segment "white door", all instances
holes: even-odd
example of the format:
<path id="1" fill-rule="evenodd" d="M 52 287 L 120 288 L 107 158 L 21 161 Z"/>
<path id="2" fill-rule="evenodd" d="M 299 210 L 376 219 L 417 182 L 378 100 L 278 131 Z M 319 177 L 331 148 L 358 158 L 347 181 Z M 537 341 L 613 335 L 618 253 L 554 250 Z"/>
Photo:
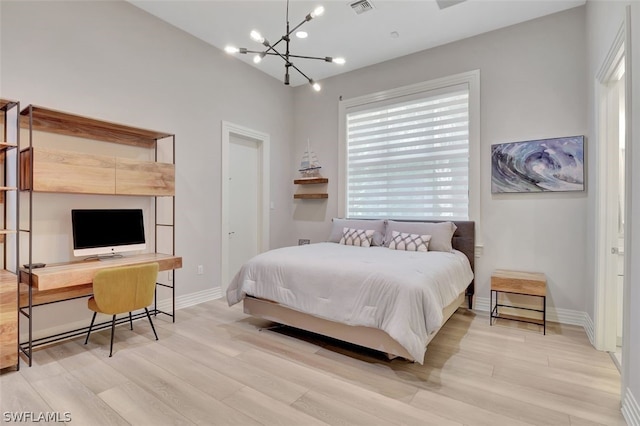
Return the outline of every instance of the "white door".
<path id="1" fill-rule="evenodd" d="M 226 293 L 228 285 L 243 263 L 255 254 L 268 250 L 269 246 L 270 186 L 270 138 L 268 134 L 228 122 L 222 121 L 221 166 L 221 233 L 220 243 L 221 263 L 220 274 L 222 295 Z"/>
<path id="2" fill-rule="evenodd" d="M 229 248 L 228 265 L 229 278 L 232 278 L 246 261 L 260 252 L 260 209 L 261 201 L 260 187 L 261 165 L 259 155 L 259 141 L 248 138 L 232 133 L 229 140 L 229 190 L 228 195 L 229 216 L 228 239 Z"/>
<path id="3" fill-rule="evenodd" d="M 612 83 L 612 90 L 617 91 L 618 105 L 616 109 L 617 114 L 612 114 L 609 119 L 612 120 L 611 126 L 618 126 L 618 134 L 616 138 L 610 142 L 614 151 L 613 161 L 617 161 L 617 176 L 612 178 L 612 185 L 616 186 L 615 191 L 617 194 L 617 210 L 613 228 L 614 238 L 615 243 L 612 251 L 617 252 L 616 261 L 616 307 L 617 311 L 616 342 L 617 347 L 622 348 L 623 325 L 624 287 L 624 244 L 625 222 L 625 110 L 625 86 L 624 71 L 619 72 L 620 78 Z M 622 351 L 616 349 L 617 353 Z"/>
<path id="4" fill-rule="evenodd" d="M 598 161 L 598 190 L 596 196 L 596 258 L 596 287 L 594 343 L 597 349 L 615 353 L 618 363 L 622 364 L 620 344 L 624 345 L 623 326 L 626 305 L 624 294 L 627 290 L 624 275 L 625 266 L 624 247 L 630 242 L 625 240 L 628 234 L 625 224 L 625 216 L 629 209 L 624 205 L 628 189 L 625 183 L 629 180 L 628 158 L 625 160 L 625 139 L 629 128 L 625 81 L 627 74 L 625 56 L 625 38 L 627 21 L 621 28 L 611 49 L 597 76 L 596 88 L 598 137 L 597 155 Z"/>

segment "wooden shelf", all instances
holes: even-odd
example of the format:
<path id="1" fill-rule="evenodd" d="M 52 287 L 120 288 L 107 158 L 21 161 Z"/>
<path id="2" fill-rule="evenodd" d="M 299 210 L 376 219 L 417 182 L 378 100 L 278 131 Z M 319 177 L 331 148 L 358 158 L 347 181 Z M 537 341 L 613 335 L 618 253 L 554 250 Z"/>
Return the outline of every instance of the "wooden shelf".
<path id="1" fill-rule="evenodd" d="M 306 194 L 294 194 L 294 199 L 327 199 L 329 194 L 325 193 L 318 193 L 308 194 L 304 193 Z"/>
<path id="2" fill-rule="evenodd" d="M 28 122 L 30 110 L 33 118 L 33 130 L 43 131 L 65 135 L 96 140 L 150 148 L 155 146 L 156 140 L 172 136 L 173 134 L 137 128 L 90 118 L 32 105 L 21 111 L 22 118 L 21 122 L 28 128 Z"/>
<path id="3" fill-rule="evenodd" d="M 77 286 L 41 291 L 36 288 L 32 288 L 32 306 L 36 306 L 44 304 L 56 302 L 91 295 L 93 292 L 93 284 L 86 284 Z M 28 284 L 21 282 L 20 285 L 20 307 L 25 308 L 29 306 L 29 288 Z"/>
<path id="4" fill-rule="evenodd" d="M 512 321 L 516 321 L 535 324 L 542 326 L 546 325 L 545 324 L 544 320 L 540 319 L 525 317 L 515 315 L 503 314 L 502 313 L 498 316 L 493 318 L 498 319 L 503 319 Z"/>
<path id="5" fill-rule="evenodd" d="M 0 368 L 16 365 L 18 361 L 18 356 L 16 346 L 18 335 L 17 295 L 16 288 L 17 278 L 15 273 L 2 269 L 0 273 Z"/>
<path id="6" fill-rule="evenodd" d="M 308 178 L 300 178 L 294 180 L 294 184 L 301 185 L 307 185 L 328 184 L 328 178 L 318 177 L 310 177 Z M 294 199 L 328 199 L 328 193 L 298 193 L 294 195 Z"/>
<path id="7" fill-rule="evenodd" d="M 328 183 L 328 178 L 317 177 L 313 177 L 311 178 L 304 178 L 296 179 L 294 180 L 294 184 L 302 185 L 315 184 L 321 184 Z"/>
<path id="8" fill-rule="evenodd" d="M 0 141 L 0 152 L 5 151 L 9 149 L 16 148 L 18 144 L 5 142 L 4 141 Z"/>
<path id="9" fill-rule="evenodd" d="M 17 102 L 12 100 L 4 99 L 0 99 L 0 110 L 3 110 L 8 109 L 13 106 L 17 104 Z"/>
<path id="10" fill-rule="evenodd" d="M 17 144 L 6 140 L 17 141 L 19 138 L 19 102 L 6 99 L 0 99 L 0 124 L 3 130 L 0 134 L 0 162 L 3 166 L 4 176 L 1 180 L 0 193 L 0 201 L 4 218 L 4 226 L 7 226 L 7 218 L 16 217 L 18 213 L 17 209 L 18 197 L 11 201 L 6 199 L 5 195 L 7 191 L 14 191 L 18 189 L 7 185 L 11 178 L 18 179 L 15 174 L 18 169 L 17 156 L 8 156 L 6 151 L 19 148 Z M 16 366 L 19 362 L 17 346 L 18 342 L 18 296 L 17 291 L 18 279 L 17 274 L 2 268 L 0 274 L 0 369 Z M 6 239 L 7 234 L 16 234 L 17 231 L 8 229 L 0 229 L 0 244 L 2 245 L 0 255 L 4 256 L 5 268 L 12 254 L 17 257 L 17 244 L 18 238 L 13 238 L 12 241 Z"/>
<path id="11" fill-rule="evenodd" d="M 4 269 L 0 271 L 0 286 L 6 285 L 10 285 L 14 286 L 14 290 L 17 278 L 16 274 Z"/>
<path id="12" fill-rule="evenodd" d="M 39 148 L 24 149 L 20 154 L 21 171 L 20 176 L 20 190 L 33 189 L 34 192 L 45 192 L 114 195 L 175 196 L 175 164 L 130 159 L 108 156 Z M 30 171 L 33 163 L 33 173 Z"/>

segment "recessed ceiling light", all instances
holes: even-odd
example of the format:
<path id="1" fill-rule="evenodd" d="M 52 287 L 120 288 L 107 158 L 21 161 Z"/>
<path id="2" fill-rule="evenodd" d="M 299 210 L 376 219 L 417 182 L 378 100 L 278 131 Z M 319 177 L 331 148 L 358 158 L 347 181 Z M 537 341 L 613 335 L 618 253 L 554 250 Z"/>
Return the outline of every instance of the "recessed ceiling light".
<path id="1" fill-rule="evenodd" d="M 308 37 L 308 33 L 304 31 L 297 31 L 296 34 L 297 37 L 303 39 Z"/>

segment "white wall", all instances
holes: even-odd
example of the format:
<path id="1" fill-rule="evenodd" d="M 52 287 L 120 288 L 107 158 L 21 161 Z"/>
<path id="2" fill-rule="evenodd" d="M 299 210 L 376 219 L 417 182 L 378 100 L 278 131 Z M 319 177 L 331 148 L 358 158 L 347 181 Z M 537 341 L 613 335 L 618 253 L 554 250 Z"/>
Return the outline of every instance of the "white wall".
<path id="1" fill-rule="evenodd" d="M 337 216 L 338 100 L 341 95 L 344 99 L 477 69 L 481 72 L 481 207 L 482 233 L 476 237 L 484 244 L 484 253 L 476 262 L 476 295 L 488 300 L 490 275 L 492 269 L 503 268 L 545 272 L 548 278 L 549 294 L 548 307 L 583 312 L 585 308 L 585 279 L 587 199 L 589 191 L 576 193 L 493 195 L 490 188 L 490 145 L 498 143 L 562 136 L 587 135 L 585 55 L 585 9 L 581 7 L 369 67 L 323 81 L 323 91 L 319 94 L 309 92 L 305 87 L 297 88 L 295 95 L 295 121 L 292 178 L 308 136 L 323 166 L 322 175 L 329 178 L 329 199 L 324 202 L 296 201 L 293 217 L 293 230 L 289 242 L 293 245 L 298 238 L 311 238 L 313 242 L 327 239 L 331 217 Z"/>
<path id="2" fill-rule="evenodd" d="M 0 6 L 1 49 L 0 90 L 2 97 L 20 100 L 23 107 L 33 104 L 139 127 L 176 133 L 176 252 L 183 257 L 183 268 L 176 272 L 177 294 L 181 296 L 214 289 L 220 286 L 220 174 L 221 120 L 227 121 L 271 135 L 272 199 L 276 209 L 271 211 L 271 247 L 283 246 L 288 226 L 291 205 L 289 192 L 281 189 L 289 179 L 287 168 L 292 161 L 289 147 L 292 128 L 292 94 L 281 82 L 266 75 L 123 1 L 98 2 L 23 2 L 1 1 Z M 97 207 L 104 200 L 94 197 L 80 198 L 76 195 L 43 196 L 46 202 L 39 205 L 35 228 L 46 230 L 34 234 L 34 246 L 56 241 L 55 252 L 39 252 L 36 261 L 52 262 L 70 254 L 68 228 L 52 221 L 48 211 L 65 218 L 71 206 Z M 54 317 L 67 322 L 71 310 L 84 319 L 88 314 L 83 302 L 43 308 L 36 315 L 36 325 L 51 326 Z M 197 265 L 204 265 L 204 275 L 196 275 Z"/>
<path id="3" fill-rule="evenodd" d="M 632 177 L 631 182 L 632 199 L 631 216 L 634 220 L 631 231 L 631 250 L 629 258 L 630 265 L 628 297 L 628 316 L 625 321 L 625 337 L 627 344 L 624 355 L 628 361 L 624 369 L 623 383 L 626 387 L 625 392 L 626 402 L 624 407 L 633 405 L 635 415 L 634 420 L 636 424 L 640 424 L 640 355 L 640 309 L 637 309 L 640 305 L 640 122 L 638 118 L 640 113 L 640 5 L 636 0 L 631 6 L 632 42 L 632 116 L 636 117 L 632 121 Z"/>
<path id="4" fill-rule="evenodd" d="M 589 36 L 587 45 L 588 57 L 588 80 L 590 133 L 595 141 L 596 106 L 594 96 L 596 76 L 612 44 L 619 29 L 624 22 L 627 5 L 631 5 L 631 25 L 632 37 L 631 50 L 626 53 L 631 56 L 632 62 L 631 82 L 632 94 L 631 116 L 635 118 L 631 122 L 632 129 L 631 140 L 627 142 L 627 152 L 631 154 L 633 167 L 631 169 L 631 199 L 626 202 L 631 204 L 631 250 L 625 253 L 626 260 L 631 266 L 626 282 L 629 287 L 626 292 L 628 310 L 623 338 L 623 411 L 630 424 L 640 424 L 640 356 L 640 312 L 637 308 L 640 304 L 640 221 L 640 155 L 640 122 L 637 118 L 640 111 L 640 42 L 640 3 L 636 1 L 619 1 L 615 2 L 589 1 L 587 5 L 586 23 Z M 589 200 L 588 239 L 589 245 L 593 247 L 595 239 L 595 200 L 592 195 Z M 589 300 L 586 309 L 590 316 L 594 315 L 593 297 L 595 282 L 593 267 L 588 267 Z M 588 152 L 592 160 L 589 165 L 595 170 L 597 145 L 593 144 Z M 595 253 L 590 252 L 587 265 L 594 265 Z"/>

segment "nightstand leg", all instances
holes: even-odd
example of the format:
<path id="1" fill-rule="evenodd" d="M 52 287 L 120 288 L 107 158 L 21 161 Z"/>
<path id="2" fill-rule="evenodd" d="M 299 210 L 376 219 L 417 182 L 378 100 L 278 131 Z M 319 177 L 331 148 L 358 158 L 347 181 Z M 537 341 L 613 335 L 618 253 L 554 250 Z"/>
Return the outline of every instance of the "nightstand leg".
<path id="1" fill-rule="evenodd" d="M 543 335 L 546 335 L 546 296 L 543 296 Z"/>
<path id="2" fill-rule="evenodd" d="M 489 326 L 493 325 L 493 320 L 495 312 L 498 308 L 498 307 L 493 305 L 493 295 L 494 291 L 492 289 L 491 292 L 489 299 Z M 498 294 L 496 291 L 496 306 L 498 303 Z"/>

